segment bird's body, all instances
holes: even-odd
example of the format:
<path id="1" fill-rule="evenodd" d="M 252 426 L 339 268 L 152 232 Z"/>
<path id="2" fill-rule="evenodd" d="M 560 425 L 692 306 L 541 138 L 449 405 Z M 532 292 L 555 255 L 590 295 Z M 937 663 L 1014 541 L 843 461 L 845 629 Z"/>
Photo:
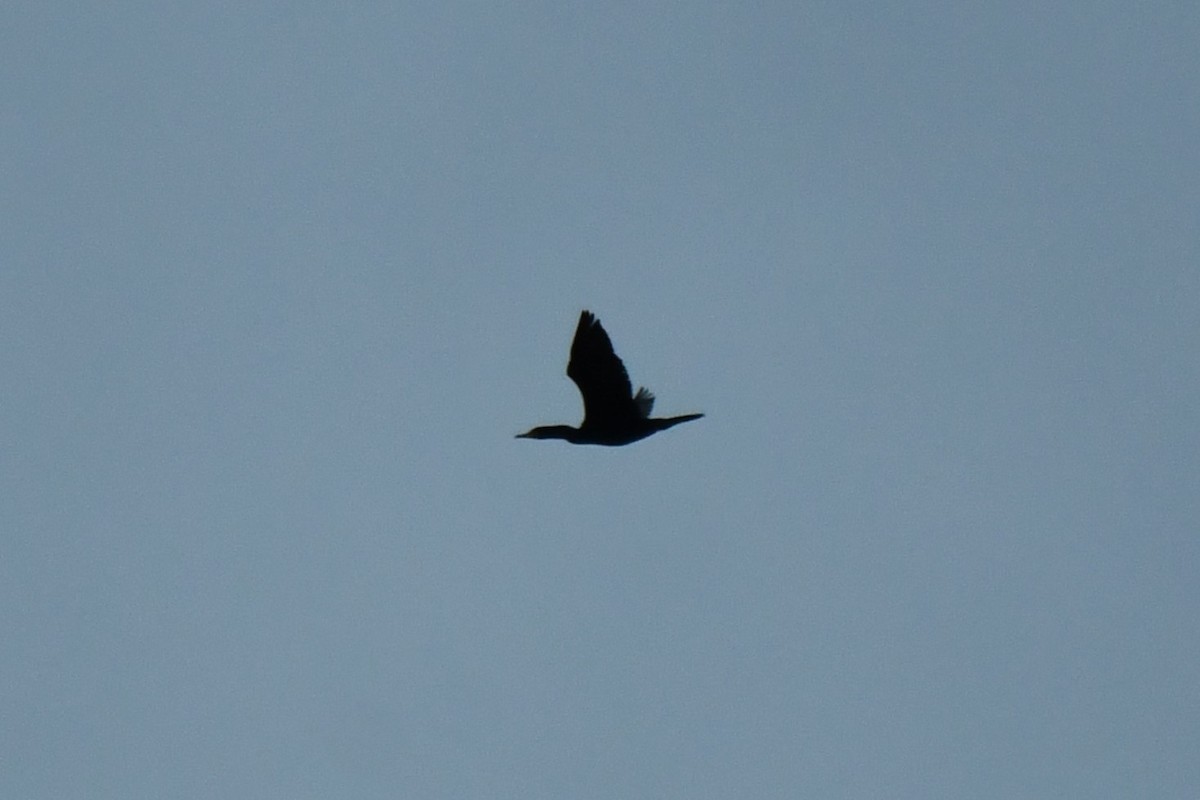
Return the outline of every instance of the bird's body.
<path id="1" fill-rule="evenodd" d="M 700 418 L 703 414 L 689 414 L 666 418 L 649 417 L 655 397 L 643 387 L 634 395 L 626 369 L 615 353 L 608 335 L 593 314 L 585 310 L 581 314 L 572 345 L 567 374 L 579 388 L 584 404 L 584 420 L 578 428 L 565 425 L 539 426 L 516 438 L 562 439 L 574 444 L 592 444 L 614 446 L 629 444 L 678 424 Z"/>

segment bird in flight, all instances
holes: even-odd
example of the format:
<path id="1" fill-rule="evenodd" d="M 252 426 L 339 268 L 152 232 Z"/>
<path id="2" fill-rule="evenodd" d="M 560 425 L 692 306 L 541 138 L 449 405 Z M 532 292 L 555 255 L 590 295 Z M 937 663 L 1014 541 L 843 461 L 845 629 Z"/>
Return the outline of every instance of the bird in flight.
<path id="1" fill-rule="evenodd" d="M 572 344 L 567 374 L 578 387 L 584 402 L 584 419 L 578 428 L 565 425 L 538 426 L 515 438 L 546 439 L 563 439 L 573 444 L 591 444 L 613 446 L 626 445 L 678 424 L 700 418 L 704 414 L 696 413 L 664 418 L 649 417 L 655 398 L 646 388 L 640 387 L 634 396 L 625 366 L 615 353 L 610 339 L 597 318 L 585 309 L 581 314 Z"/>

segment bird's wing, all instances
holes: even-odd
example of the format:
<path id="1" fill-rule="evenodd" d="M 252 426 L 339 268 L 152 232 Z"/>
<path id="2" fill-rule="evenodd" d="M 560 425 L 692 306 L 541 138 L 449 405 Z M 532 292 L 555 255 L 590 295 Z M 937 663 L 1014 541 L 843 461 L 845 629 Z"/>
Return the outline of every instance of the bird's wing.
<path id="1" fill-rule="evenodd" d="M 635 411 L 631 384 L 625 367 L 614 351 L 609 337 L 593 314 L 585 310 L 581 314 L 573 342 L 566 374 L 577 384 L 583 398 L 586 422 L 603 426 L 609 421 L 626 418 Z"/>

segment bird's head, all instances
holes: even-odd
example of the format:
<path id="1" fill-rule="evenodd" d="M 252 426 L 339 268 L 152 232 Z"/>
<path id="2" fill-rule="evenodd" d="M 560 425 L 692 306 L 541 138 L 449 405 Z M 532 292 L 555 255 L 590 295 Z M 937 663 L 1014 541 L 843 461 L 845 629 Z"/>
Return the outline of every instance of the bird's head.
<path id="1" fill-rule="evenodd" d="M 524 433 L 516 435 L 516 438 L 539 439 L 564 439 L 570 441 L 578 434 L 578 429 L 565 425 L 553 425 L 549 426 L 541 426 L 535 427 Z"/>

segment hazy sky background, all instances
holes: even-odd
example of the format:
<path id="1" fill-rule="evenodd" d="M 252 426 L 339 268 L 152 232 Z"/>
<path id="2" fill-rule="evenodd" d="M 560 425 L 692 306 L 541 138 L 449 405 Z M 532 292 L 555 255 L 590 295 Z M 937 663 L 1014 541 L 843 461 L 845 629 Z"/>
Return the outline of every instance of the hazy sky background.
<path id="1" fill-rule="evenodd" d="M 823 3 L 299 3 L 8 3 L 0 13 L 0 375 L 0 796 L 16 798 L 1184 798 L 1200 793 L 1200 12 L 1195 2 L 837 3 Z M 619 450 L 512 439 L 533 424 L 577 423 L 582 407 L 564 369 L 575 320 L 585 306 L 601 317 L 636 382 L 656 391 L 661 414 L 706 411 L 707 418 Z"/>

